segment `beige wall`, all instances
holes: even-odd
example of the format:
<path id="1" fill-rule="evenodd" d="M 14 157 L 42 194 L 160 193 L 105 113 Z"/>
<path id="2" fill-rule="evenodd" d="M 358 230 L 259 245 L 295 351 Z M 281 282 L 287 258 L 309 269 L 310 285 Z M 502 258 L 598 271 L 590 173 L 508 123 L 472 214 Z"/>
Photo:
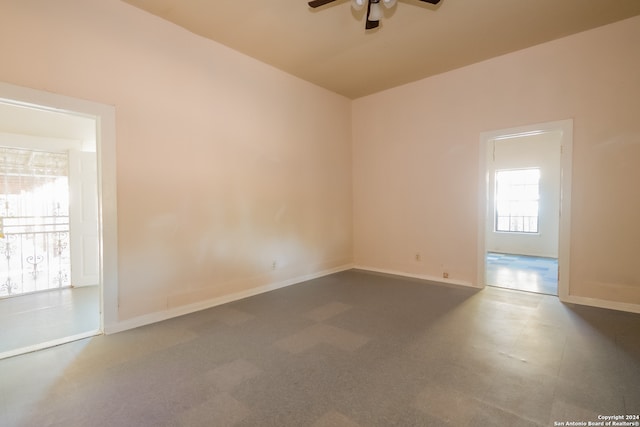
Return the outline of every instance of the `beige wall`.
<path id="1" fill-rule="evenodd" d="M 640 79 L 640 17 L 631 19 L 494 59 L 356 100 L 353 104 L 354 166 L 354 234 L 356 264 L 384 270 L 439 277 L 446 268 L 452 280 L 475 284 L 477 263 L 479 135 L 483 132 L 574 117 L 571 258 L 570 295 L 640 304 L 640 270 L 637 262 L 640 251 L 640 191 L 636 190 L 640 179 Z M 415 252 L 421 252 L 421 262 L 415 261 Z"/>
<path id="2" fill-rule="evenodd" d="M 321 89 L 115 0 L 0 0 L 0 81 L 116 106 L 117 136 L 118 232 L 120 321 L 349 265 L 352 260 L 351 112 L 350 100 Z"/>

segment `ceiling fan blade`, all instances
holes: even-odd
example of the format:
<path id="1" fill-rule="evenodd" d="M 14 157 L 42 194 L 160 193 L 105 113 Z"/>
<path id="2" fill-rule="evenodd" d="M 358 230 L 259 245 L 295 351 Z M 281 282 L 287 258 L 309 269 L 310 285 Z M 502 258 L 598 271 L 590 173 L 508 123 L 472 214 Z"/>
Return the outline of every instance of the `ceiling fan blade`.
<path id="1" fill-rule="evenodd" d="M 420 0 L 420 1 L 428 3 L 435 5 L 439 3 L 442 0 Z"/>
<path id="2" fill-rule="evenodd" d="M 336 0 L 313 0 L 308 2 L 308 5 L 313 8 L 316 8 L 335 1 Z"/>
<path id="3" fill-rule="evenodd" d="M 367 30 L 377 28 L 379 25 L 379 21 L 369 21 L 367 18 L 365 28 Z"/>

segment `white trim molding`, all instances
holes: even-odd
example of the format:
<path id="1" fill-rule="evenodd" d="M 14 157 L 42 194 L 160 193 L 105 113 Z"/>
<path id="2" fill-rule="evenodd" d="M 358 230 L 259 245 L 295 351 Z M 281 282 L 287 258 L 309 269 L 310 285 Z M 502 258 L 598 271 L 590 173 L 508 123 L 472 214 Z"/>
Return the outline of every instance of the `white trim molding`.
<path id="1" fill-rule="evenodd" d="M 604 300 L 595 298 L 570 295 L 561 301 L 564 303 L 582 305 L 601 308 L 640 314 L 640 304 L 626 303 L 621 302 Z"/>
<path id="2" fill-rule="evenodd" d="M 353 267 L 356 270 L 360 270 L 368 272 L 383 274 L 402 277 L 421 280 L 438 284 L 460 286 L 474 288 L 482 288 L 470 282 L 466 281 L 451 279 L 446 279 L 435 276 L 403 272 L 394 270 L 382 269 L 367 266 L 357 265 Z"/>
<path id="3" fill-rule="evenodd" d="M 278 282 L 271 283 L 235 293 L 174 308 L 160 312 L 156 312 L 124 320 L 115 324 L 106 325 L 105 330 L 105 334 L 112 334 L 170 319 L 184 315 L 204 310 L 253 296 L 289 286 L 300 284 L 307 281 L 340 272 L 353 269 L 352 263 L 345 265 L 293 278 Z"/>
<path id="4" fill-rule="evenodd" d="M 101 330 L 93 330 L 71 336 L 44 342 L 3 352 L 0 353 L 0 360 L 45 349 L 72 342 L 96 336 L 101 334 Z"/>

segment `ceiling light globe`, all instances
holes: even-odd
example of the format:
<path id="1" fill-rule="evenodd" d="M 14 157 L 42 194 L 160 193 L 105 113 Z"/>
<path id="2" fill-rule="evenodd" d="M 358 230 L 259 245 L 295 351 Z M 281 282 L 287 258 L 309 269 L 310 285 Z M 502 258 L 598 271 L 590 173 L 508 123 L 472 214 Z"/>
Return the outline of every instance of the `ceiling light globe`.
<path id="1" fill-rule="evenodd" d="M 367 2 L 369 0 L 352 0 L 351 3 L 352 8 L 356 10 L 359 10 L 363 8 Z"/>

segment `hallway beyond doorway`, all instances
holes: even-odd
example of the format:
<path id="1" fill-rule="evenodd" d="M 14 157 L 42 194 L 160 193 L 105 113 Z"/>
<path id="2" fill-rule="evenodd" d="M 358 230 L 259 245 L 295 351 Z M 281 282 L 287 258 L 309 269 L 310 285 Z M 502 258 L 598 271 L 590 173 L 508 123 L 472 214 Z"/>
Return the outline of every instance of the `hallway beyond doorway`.
<path id="1" fill-rule="evenodd" d="M 66 339 L 75 337 L 96 335 L 100 333 L 100 286 L 87 286 L 85 287 L 56 289 L 8 298 L 0 300 L 0 322 L 4 327 L 0 329 L 0 359 L 6 357 L 26 351 L 31 351 L 42 344 L 51 343 L 58 344 Z"/>
<path id="2" fill-rule="evenodd" d="M 558 260 L 554 258 L 539 257 L 489 252 L 486 256 L 486 281 L 487 285 L 551 295 L 558 295 Z"/>

